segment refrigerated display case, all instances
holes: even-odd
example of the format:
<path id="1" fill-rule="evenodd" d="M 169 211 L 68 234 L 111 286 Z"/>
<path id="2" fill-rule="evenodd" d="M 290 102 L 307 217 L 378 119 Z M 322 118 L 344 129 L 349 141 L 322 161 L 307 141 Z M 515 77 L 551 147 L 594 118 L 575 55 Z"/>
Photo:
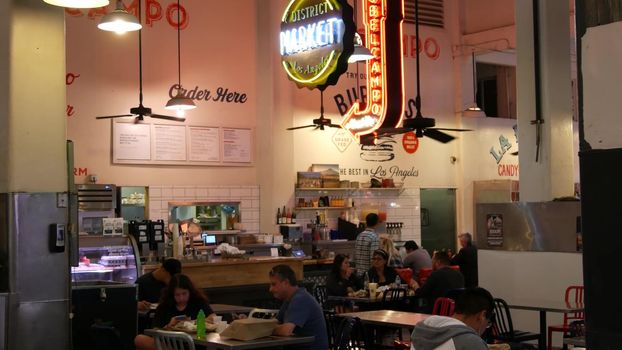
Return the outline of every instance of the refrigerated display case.
<path id="1" fill-rule="evenodd" d="M 71 277 L 73 283 L 79 282 L 80 285 L 89 284 L 89 280 L 94 283 L 109 282 L 117 282 L 130 284 L 134 284 L 138 276 L 139 271 L 141 271 L 139 254 L 134 237 L 128 235 L 115 237 L 105 236 L 87 236 L 81 235 L 79 238 L 79 266 L 71 268 Z"/>

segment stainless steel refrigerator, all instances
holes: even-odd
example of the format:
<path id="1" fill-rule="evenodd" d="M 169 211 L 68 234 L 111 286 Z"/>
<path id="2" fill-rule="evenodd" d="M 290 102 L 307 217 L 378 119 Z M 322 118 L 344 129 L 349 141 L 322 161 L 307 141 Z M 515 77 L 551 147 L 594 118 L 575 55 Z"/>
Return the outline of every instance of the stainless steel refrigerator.
<path id="1" fill-rule="evenodd" d="M 0 340 L 0 349 L 38 350 L 43 349 L 70 349 L 70 282 L 70 257 L 68 197 L 66 193 L 1 193 L 0 198 L 0 285 L 2 296 L 6 297 L 6 309 L 0 309 L 4 316 L 0 322 L 6 322 L 6 339 Z"/>

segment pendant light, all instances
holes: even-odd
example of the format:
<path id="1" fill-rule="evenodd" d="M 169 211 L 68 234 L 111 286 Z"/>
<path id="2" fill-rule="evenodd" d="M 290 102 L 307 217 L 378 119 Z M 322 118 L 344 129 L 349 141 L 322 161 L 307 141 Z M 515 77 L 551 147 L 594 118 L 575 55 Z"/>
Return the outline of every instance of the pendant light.
<path id="1" fill-rule="evenodd" d="M 360 34 L 355 30 L 354 39 L 354 48 L 353 52 L 348 59 L 348 63 L 352 63 L 366 61 L 371 59 L 374 57 L 369 49 L 365 46 L 363 44 Z M 354 21 L 356 29 L 358 30 L 357 23 L 358 12 L 357 9 L 357 4 L 358 0 L 354 0 Z"/>
<path id="2" fill-rule="evenodd" d="M 171 110 L 176 110 L 178 115 L 183 115 L 185 111 L 196 108 L 196 106 L 192 99 L 183 96 L 181 86 L 181 65 L 180 42 L 180 28 L 181 24 L 180 19 L 180 15 L 181 9 L 179 0 L 177 0 L 177 41 L 178 75 L 178 88 L 176 96 L 170 99 L 167 103 L 165 108 Z"/>
<path id="3" fill-rule="evenodd" d="M 118 34 L 122 34 L 129 31 L 135 31 L 140 30 L 142 26 L 139 20 L 134 16 L 126 11 L 123 4 L 122 0 L 117 0 L 115 10 L 107 14 L 103 17 L 97 27 L 102 30 L 115 32 Z"/>
<path id="4" fill-rule="evenodd" d="M 97 8 L 106 6 L 109 4 L 109 0 L 44 0 L 44 2 L 51 5 L 69 8 Z"/>
<path id="5" fill-rule="evenodd" d="M 476 91 L 477 93 L 477 83 L 476 66 L 476 62 L 475 58 L 474 51 L 472 51 L 472 65 L 473 87 L 473 101 L 467 107 L 463 112 L 463 116 L 474 117 L 486 117 L 485 113 L 477 104 Z"/>

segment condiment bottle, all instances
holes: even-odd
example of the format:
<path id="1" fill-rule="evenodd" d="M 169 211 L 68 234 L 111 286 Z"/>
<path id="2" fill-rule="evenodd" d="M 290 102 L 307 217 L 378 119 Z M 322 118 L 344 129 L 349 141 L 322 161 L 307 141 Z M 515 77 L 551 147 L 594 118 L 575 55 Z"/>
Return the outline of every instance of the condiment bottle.
<path id="1" fill-rule="evenodd" d="M 202 309 L 198 312 L 196 320 L 197 336 L 198 339 L 205 339 L 206 337 L 206 332 L 205 315 L 204 311 Z"/>

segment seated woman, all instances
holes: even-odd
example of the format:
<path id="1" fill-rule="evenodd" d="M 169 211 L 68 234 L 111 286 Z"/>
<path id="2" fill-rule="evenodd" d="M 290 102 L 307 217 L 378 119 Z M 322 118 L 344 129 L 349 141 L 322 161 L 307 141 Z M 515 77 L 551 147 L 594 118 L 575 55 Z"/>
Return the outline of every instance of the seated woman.
<path id="1" fill-rule="evenodd" d="M 378 283 L 378 286 L 388 285 L 394 282 L 396 278 L 397 274 L 394 268 L 387 266 L 389 256 L 387 252 L 381 249 L 378 249 L 373 252 L 372 257 L 372 267 L 368 271 L 369 281 L 371 282 Z"/>
<path id="2" fill-rule="evenodd" d="M 339 254 L 334 257 L 332 268 L 326 280 L 327 294 L 330 296 L 347 296 L 357 290 L 362 288 L 362 283 L 353 272 L 354 270 L 349 266 L 349 257 L 343 254 Z"/>
<path id="3" fill-rule="evenodd" d="M 388 253 L 389 257 L 388 262 L 388 267 L 399 268 L 403 268 L 403 261 L 401 256 L 399 252 L 395 247 L 394 242 L 388 237 L 380 237 L 380 249 L 381 249 Z"/>
<path id="4" fill-rule="evenodd" d="M 160 300 L 160 302 L 156 310 L 153 323 L 154 327 L 168 329 L 174 327 L 178 322 L 192 319 L 196 319 L 199 310 L 203 310 L 207 320 L 213 320 L 216 315 L 208 304 L 206 296 L 201 291 L 197 289 L 186 275 L 180 274 L 176 274 L 171 279 Z M 151 350 L 155 349 L 155 344 L 153 338 L 145 335 L 138 335 L 135 339 L 135 345 L 138 350 Z"/>

